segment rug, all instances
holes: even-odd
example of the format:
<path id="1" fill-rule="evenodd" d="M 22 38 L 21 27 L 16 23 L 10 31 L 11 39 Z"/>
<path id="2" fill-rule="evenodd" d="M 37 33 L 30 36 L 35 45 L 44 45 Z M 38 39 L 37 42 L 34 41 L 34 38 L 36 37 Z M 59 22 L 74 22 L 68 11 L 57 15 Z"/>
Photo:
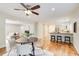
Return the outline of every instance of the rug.
<path id="1" fill-rule="evenodd" d="M 28 55 L 32 53 L 32 49 L 31 45 L 27 44 L 23 45 L 17 45 L 17 47 L 14 47 L 11 49 L 12 50 L 3 55 L 4 56 L 29 56 L 31 55 Z M 44 50 L 40 48 L 36 47 L 35 48 L 35 56 L 53 56 L 55 55 L 47 50 Z"/>

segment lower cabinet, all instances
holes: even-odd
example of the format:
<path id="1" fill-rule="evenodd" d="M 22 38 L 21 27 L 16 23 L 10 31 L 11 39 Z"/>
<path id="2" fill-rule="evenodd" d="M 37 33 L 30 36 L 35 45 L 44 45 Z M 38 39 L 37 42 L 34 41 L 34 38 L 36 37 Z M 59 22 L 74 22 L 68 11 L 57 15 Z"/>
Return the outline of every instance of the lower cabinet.
<path id="1" fill-rule="evenodd" d="M 50 35 L 50 40 L 53 41 L 58 41 L 56 42 L 61 41 L 62 42 L 73 43 L 73 34 L 69 33 L 53 33 L 51 34 Z"/>

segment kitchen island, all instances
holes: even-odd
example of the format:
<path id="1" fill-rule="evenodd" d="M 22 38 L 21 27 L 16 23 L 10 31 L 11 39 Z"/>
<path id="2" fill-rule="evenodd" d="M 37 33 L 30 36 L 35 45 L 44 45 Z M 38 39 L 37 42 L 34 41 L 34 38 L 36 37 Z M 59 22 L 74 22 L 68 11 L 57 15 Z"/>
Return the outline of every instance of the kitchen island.
<path id="1" fill-rule="evenodd" d="M 53 38 L 55 42 L 56 41 L 61 40 L 61 42 L 66 42 L 67 41 L 68 42 L 69 40 L 69 43 L 73 43 L 73 34 L 71 33 L 50 33 L 50 38 L 52 42 Z"/>

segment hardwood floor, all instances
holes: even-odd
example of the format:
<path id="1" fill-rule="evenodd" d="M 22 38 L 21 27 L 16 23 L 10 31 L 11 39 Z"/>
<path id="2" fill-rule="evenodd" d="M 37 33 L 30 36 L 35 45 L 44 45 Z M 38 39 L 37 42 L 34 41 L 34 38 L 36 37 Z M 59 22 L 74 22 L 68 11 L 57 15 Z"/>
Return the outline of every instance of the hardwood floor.
<path id="1" fill-rule="evenodd" d="M 39 44 L 40 48 L 45 49 L 53 53 L 55 57 L 56 56 L 79 56 L 76 51 L 74 47 L 72 46 L 74 45 L 69 45 L 65 43 L 62 43 L 58 42 L 60 43 L 54 42 L 50 42 L 50 40 L 46 39 L 42 39 L 44 40 L 39 41 Z M 6 52 L 6 48 L 1 48 L 0 51 L 0 55 L 4 54 Z M 40 43 L 41 43 L 41 44 L 40 45 Z"/>
<path id="2" fill-rule="evenodd" d="M 4 47 L 5 48 L 0 48 L 0 56 L 4 54 L 5 52 L 6 54 L 6 48 Z"/>
<path id="3" fill-rule="evenodd" d="M 44 40 L 42 43 L 44 44 L 40 47 L 43 49 L 49 50 L 50 52 L 54 53 L 54 56 L 79 56 L 77 52 L 72 44 L 70 45 L 66 43 L 60 43 L 62 42 L 56 43 L 58 42 L 52 42 L 49 40 Z"/>

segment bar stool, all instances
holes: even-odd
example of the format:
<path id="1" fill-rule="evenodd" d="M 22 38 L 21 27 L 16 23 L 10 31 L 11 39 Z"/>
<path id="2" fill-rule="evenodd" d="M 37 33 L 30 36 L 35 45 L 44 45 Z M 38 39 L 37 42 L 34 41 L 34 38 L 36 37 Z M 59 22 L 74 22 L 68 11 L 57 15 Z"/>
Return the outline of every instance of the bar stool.
<path id="1" fill-rule="evenodd" d="M 59 36 L 58 34 L 57 38 L 57 42 L 60 41 L 62 42 L 62 36 Z"/>
<path id="2" fill-rule="evenodd" d="M 70 38 L 70 36 L 66 36 L 64 37 L 65 39 L 65 43 L 68 42 L 69 42 L 69 45 L 71 43 Z"/>
<path id="3" fill-rule="evenodd" d="M 55 41 L 55 35 L 51 35 L 51 41 Z"/>

